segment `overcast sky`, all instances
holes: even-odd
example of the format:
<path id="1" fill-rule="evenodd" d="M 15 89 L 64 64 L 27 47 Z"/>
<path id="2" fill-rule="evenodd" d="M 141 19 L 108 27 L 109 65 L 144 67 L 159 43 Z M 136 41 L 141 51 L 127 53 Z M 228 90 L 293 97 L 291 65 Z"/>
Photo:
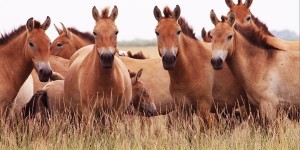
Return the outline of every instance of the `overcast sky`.
<path id="1" fill-rule="evenodd" d="M 50 16 L 52 22 L 47 32 L 47 33 L 52 41 L 58 35 L 53 25 L 54 23 L 60 27 L 60 22 L 64 23 L 66 27 L 74 27 L 81 31 L 92 31 L 95 24 L 92 14 L 92 7 L 96 6 L 100 12 L 104 7 L 108 6 L 112 9 L 115 4 L 119 9 L 119 14 L 116 23 L 119 29 L 118 40 L 149 39 L 155 39 L 156 37 L 154 31 L 157 22 L 153 15 L 153 9 L 156 5 L 161 9 L 168 5 L 173 10 L 177 3 L 181 8 L 181 16 L 185 18 L 194 29 L 198 37 L 200 36 L 202 27 L 210 30 L 213 26 L 210 20 L 209 15 L 211 9 L 214 9 L 218 17 L 219 16 L 226 14 L 229 10 L 224 0 L 46 0 L 2 0 L 0 7 L 0 33 L 5 33 L 10 32 L 21 25 L 24 25 L 29 18 L 32 17 L 42 22 L 46 19 L 46 16 Z M 283 30 L 287 29 L 291 31 L 296 32 L 299 36 L 299 0 L 290 0 L 286 1 L 280 0 L 254 0 L 251 7 L 252 13 L 262 21 L 267 24 L 270 30 Z"/>

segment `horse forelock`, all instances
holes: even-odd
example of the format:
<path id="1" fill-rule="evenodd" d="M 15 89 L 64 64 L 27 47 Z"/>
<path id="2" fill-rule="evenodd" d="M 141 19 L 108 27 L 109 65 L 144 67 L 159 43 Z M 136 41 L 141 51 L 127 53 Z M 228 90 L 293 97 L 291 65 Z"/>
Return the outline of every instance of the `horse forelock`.
<path id="1" fill-rule="evenodd" d="M 107 7 L 103 9 L 101 13 L 101 18 L 109 18 L 109 8 Z"/>
<path id="2" fill-rule="evenodd" d="M 244 26 L 236 24 L 235 23 L 234 29 L 239 32 L 247 41 L 254 45 L 263 49 L 267 51 L 271 51 L 280 50 L 280 49 L 274 46 L 269 43 L 268 42 L 266 37 L 263 32 L 264 31 L 259 30 L 258 33 L 253 27 L 249 26 Z"/>
<path id="3" fill-rule="evenodd" d="M 221 17 L 221 21 L 224 22 L 225 22 L 229 19 L 225 16 L 223 14 Z"/>
<path id="4" fill-rule="evenodd" d="M 41 23 L 39 21 L 35 20 L 33 22 L 34 26 L 33 27 L 37 29 L 40 29 L 41 27 Z"/>
<path id="5" fill-rule="evenodd" d="M 173 13 L 168 6 L 166 6 L 163 11 L 164 15 L 164 18 L 168 18 L 173 17 Z"/>
<path id="6" fill-rule="evenodd" d="M 197 39 L 196 37 L 193 29 L 187 22 L 183 17 L 180 17 L 178 20 L 178 24 L 179 24 L 183 33 L 193 39 Z"/>
<path id="7" fill-rule="evenodd" d="M 267 25 L 262 22 L 256 17 L 251 13 L 250 12 L 251 16 L 251 17 L 255 25 L 259 28 L 261 28 L 259 29 L 263 31 L 262 32 L 270 36 L 273 36 L 274 38 L 274 36 L 269 30 L 267 26 Z"/>
<path id="8" fill-rule="evenodd" d="M 78 36 L 82 38 L 91 42 L 91 43 L 95 43 L 95 41 L 94 37 L 91 33 L 87 32 L 82 32 L 76 29 L 77 28 L 70 27 L 72 28 L 68 28 L 69 31 Z"/>
<path id="9" fill-rule="evenodd" d="M 22 26 L 18 27 L 20 28 L 15 29 L 11 32 L 9 33 L 1 34 L 0 43 L 0 45 L 4 45 L 6 44 L 13 39 L 17 37 L 22 33 L 26 31 L 26 26 L 24 25 Z"/>

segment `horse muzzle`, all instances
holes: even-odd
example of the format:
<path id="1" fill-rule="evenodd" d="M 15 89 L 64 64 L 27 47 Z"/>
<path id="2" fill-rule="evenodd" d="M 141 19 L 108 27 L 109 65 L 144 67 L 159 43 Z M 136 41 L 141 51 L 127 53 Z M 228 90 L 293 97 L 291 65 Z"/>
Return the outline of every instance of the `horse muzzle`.
<path id="1" fill-rule="evenodd" d="M 176 56 L 172 54 L 166 55 L 168 54 L 162 56 L 162 58 L 163 66 L 165 70 L 173 70 L 175 68 L 176 62 Z"/>
<path id="2" fill-rule="evenodd" d="M 157 109 L 154 103 L 149 103 L 151 104 L 141 104 L 141 105 L 139 109 L 139 110 L 143 115 L 147 117 L 156 116 L 157 114 Z"/>
<path id="3" fill-rule="evenodd" d="M 37 63 L 36 69 L 38 74 L 39 79 L 41 82 L 45 82 L 49 81 L 49 79 L 52 75 L 52 70 L 48 62 L 47 63 L 45 62 L 41 62 Z"/>
<path id="4" fill-rule="evenodd" d="M 100 54 L 100 60 L 102 65 L 104 69 L 111 69 L 113 65 L 114 58 L 114 54 L 109 52 L 105 53 Z"/>
<path id="5" fill-rule="evenodd" d="M 212 58 L 211 61 L 211 63 L 213 67 L 215 70 L 219 70 L 223 68 L 223 66 L 224 62 L 222 58 Z"/>

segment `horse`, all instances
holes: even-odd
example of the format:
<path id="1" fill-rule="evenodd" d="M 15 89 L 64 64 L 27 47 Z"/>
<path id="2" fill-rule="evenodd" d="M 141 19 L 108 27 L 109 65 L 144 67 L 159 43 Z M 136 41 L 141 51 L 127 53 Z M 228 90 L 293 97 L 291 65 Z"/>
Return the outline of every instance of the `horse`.
<path id="1" fill-rule="evenodd" d="M 299 90 L 300 86 L 299 77 L 299 51 L 283 50 L 271 45 L 265 37 L 266 35 L 262 32 L 253 32 L 257 29 L 251 26 L 246 26 L 235 24 L 236 16 L 234 11 L 230 11 L 227 18 L 223 16 L 221 22 L 216 16 L 216 15 L 212 9 L 210 16 L 211 20 L 215 27 L 210 34 L 212 41 L 212 54 L 211 63 L 214 69 L 221 70 L 226 60 L 226 62 L 235 77 L 244 88 L 249 98 L 250 103 L 251 103 L 259 109 L 260 118 L 260 122 L 263 126 L 272 124 L 275 120 L 279 108 L 287 111 L 292 108 L 299 108 L 300 104 L 299 98 L 300 98 Z M 298 116 L 294 116 L 299 119 L 299 110 L 298 112 Z"/>
<path id="2" fill-rule="evenodd" d="M 8 34 L 3 35 L 0 40 L 0 55 L 1 61 L 0 63 L 3 68 L 0 73 L 0 82 L 2 83 L 0 86 L 0 116 L 3 117 L 3 115 L 7 116 L 7 114 L 10 110 L 14 100 L 20 88 L 24 82 L 28 77 L 32 70 L 35 69 L 38 73 L 39 80 L 43 82 L 49 80 L 49 77 L 53 74 L 49 63 L 50 48 L 49 50 L 50 40 L 45 32 L 48 28 L 51 22 L 50 17 L 47 17 L 44 23 L 41 23 L 31 18 L 28 19 L 26 25 L 21 26 L 17 29 Z"/>
<path id="3" fill-rule="evenodd" d="M 256 32 L 259 31 L 260 31 L 266 35 L 268 35 L 264 37 L 267 38 L 268 43 L 269 43 L 275 46 L 279 49 L 288 50 L 299 50 L 300 45 L 299 40 L 297 41 L 290 41 L 284 40 L 274 36 L 268 29 L 269 28 L 256 17 L 251 13 L 250 9 L 251 3 L 252 5 L 253 0 L 245 0 L 244 4 L 243 2 L 242 4 L 242 0 L 238 0 L 238 4 L 236 4 L 231 0 L 225 0 L 226 4 L 230 9 L 230 11 L 234 11 L 236 14 L 236 19 L 235 23 L 241 25 L 248 25 L 253 27 L 256 28 Z"/>
<path id="4" fill-rule="evenodd" d="M 164 18 L 160 10 L 156 5 L 154 8 L 154 16 L 158 23 L 155 29 L 155 33 L 157 36 L 158 51 L 162 59 L 163 68 L 168 71 L 170 81 L 169 90 L 176 104 L 176 110 L 183 119 L 193 125 L 192 113 L 197 113 L 200 118 L 204 123 L 201 123 L 201 130 L 211 127 L 212 120 L 210 112 L 213 101 L 212 97 L 213 81 L 214 74 L 213 69 L 210 65 L 210 57 L 211 53 L 208 44 L 197 40 L 192 30 L 187 26 L 181 26 L 178 24 L 183 24 L 187 22 L 180 16 L 180 8 L 177 4 L 175 8 L 172 12 L 168 6 L 163 9 Z"/>
<path id="5" fill-rule="evenodd" d="M 74 109 L 84 120 L 89 119 L 91 113 L 97 116 L 102 117 L 103 114 L 118 115 L 125 111 L 125 110 L 130 104 L 132 97 L 132 89 L 131 80 L 125 65 L 116 54 L 117 38 L 118 30 L 115 21 L 118 15 L 118 9 L 115 5 L 109 16 L 109 8 L 103 9 L 100 15 L 95 5 L 92 10 L 92 14 L 96 24 L 93 30 L 93 34 L 95 38 L 95 44 L 90 47 L 82 47 L 93 49 L 87 55 L 81 56 L 80 52 L 69 67 L 64 83 L 64 99 L 74 105 L 78 105 Z"/>
<path id="6" fill-rule="evenodd" d="M 67 114 L 69 109 L 73 104 L 68 102 L 64 101 L 64 80 L 56 80 L 46 84 L 42 89 L 36 92 L 33 96 L 29 98 L 30 100 L 22 109 L 23 114 L 23 118 L 31 117 L 35 116 L 40 113 L 43 118 L 49 118 L 48 114 L 53 115 L 57 113 L 60 114 Z M 152 97 L 150 96 L 149 91 L 145 85 L 140 79 L 142 75 L 142 68 L 137 73 L 130 71 L 129 73 L 131 78 L 132 88 L 132 100 L 130 105 L 127 109 L 129 114 L 137 114 L 141 116 L 147 116 L 147 117 L 156 115 L 157 112 L 155 104 Z"/>

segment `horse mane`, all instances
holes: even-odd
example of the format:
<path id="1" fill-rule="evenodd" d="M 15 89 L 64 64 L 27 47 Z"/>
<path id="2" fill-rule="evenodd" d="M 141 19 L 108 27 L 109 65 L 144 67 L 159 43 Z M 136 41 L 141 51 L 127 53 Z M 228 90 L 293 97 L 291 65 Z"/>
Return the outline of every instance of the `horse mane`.
<path id="1" fill-rule="evenodd" d="M 69 30 L 69 31 L 78 36 L 82 38 L 91 42 L 91 43 L 95 43 L 95 41 L 94 37 L 91 33 L 87 32 L 82 32 L 76 29 L 76 28 L 71 27 L 67 29 Z"/>
<path id="2" fill-rule="evenodd" d="M 109 18 L 109 8 L 107 7 L 103 9 L 101 13 L 101 18 Z"/>
<path id="3" fill-rule="evenodd" d="M 163 11 L 164 15 L 164 18 L 168 18 L 173 17 L 173 13 L 168 6 L 166 6 Z"/>
<path id="4" fill-rule="evenodd" d="M 135 59 L 148 59 L 143 53 L 142 51 L 138 52 L 139 53 L 132 54 L 132 52 L 130 51 L 127 52 L 128 56 L 129 57 Z"/>
<path id="5" fill-rule="evenodd" d="M 259 29 L 264 33 L 267 35 L 271 36 L 275 37 L 274 36 L 269 30 L 267 26 L 267 25 L 262 22 L 256 17 L 251 13 L 251 17 L 254 22 Z"/>
<path id="6" fill-rule="evenodd" d="M 252 44 L 257 46 L 268 51 L 271 51 L 280 50 L 280 49 L 274 46 L 269 43 L 268 44 L 267 38 L 266 38 L 263 30 L 259 30 L 257 33 L 253 27 L 247 26 L 240 26 L 242 25 L 235 24 L 234 26 L 235 30 L 236 30 L 248 41 Z"/>
<path id="7" fill-rule="evenodd" d="M 11 41 L 12 40 L 17 37 L 22 33 L 25 31 L 26 31 L 26 27 L 27 26 L 23 25 L 18 28 L 13 30 L 13 31 L 9 33 L 1 34 L 0 41 L 0 45 L 4 45 Z M 33 22 L 34 24 L 34 28 L 37 29 L 41 28 L 41 25 L 39 21 L 34 20 Z"/>
<path id="8" fill-rule="evenodd" d="M 179 24 L 183 33 L 193 39 L 194 39 L 198 40 L 197 39 L 193 30 L 193 29 L 187 22 L 183 17 L 180 17 L 178 20 L 178 24 Z"/>
<path id="9" fill-rule="evenodd" d="M 17 29 L 15 29 L 10 33 L 1 34 L 0 43 L 0 45 L 4 45 L 8 43 L 8 42 L 12 40 L 18 36 L 26 30 L 26 26 L 24 25 L 22 26 L 21 26 Z"/>

